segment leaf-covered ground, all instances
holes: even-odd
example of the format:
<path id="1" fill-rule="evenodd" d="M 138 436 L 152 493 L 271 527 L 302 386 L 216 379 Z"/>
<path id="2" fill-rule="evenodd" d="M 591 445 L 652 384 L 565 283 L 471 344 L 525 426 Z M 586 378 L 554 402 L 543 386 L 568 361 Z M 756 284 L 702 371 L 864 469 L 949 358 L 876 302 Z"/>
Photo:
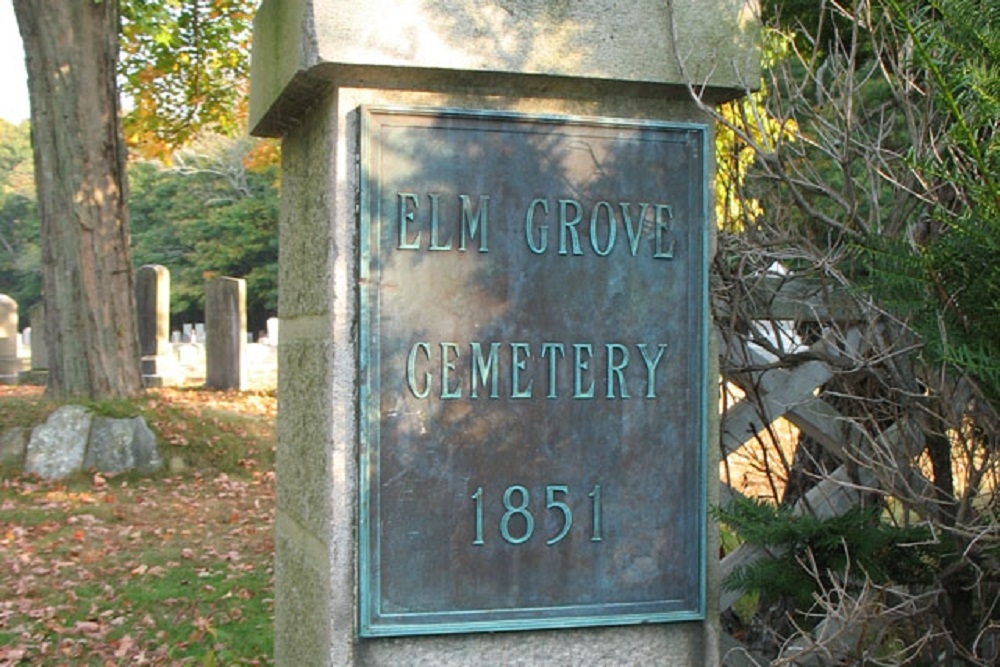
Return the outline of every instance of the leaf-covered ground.
<path id="1" fill-rule="evenodd" d="M 91 472 L 65 482 L 43 482 L 13 469 L 0 470 L 0 665 L 262 665 L 271 663 L 273 602 L 273 421 L 275 401 L 272 395 L 160 390 L 134 403 L 160 437 L 164 458 L 184 461 L 181 472 L 145 479 L 132 476 L 107 477 Z M 51 409 L 35 390 L 4 388 L 0 393 L 0 431 L 18 414 Z"/>

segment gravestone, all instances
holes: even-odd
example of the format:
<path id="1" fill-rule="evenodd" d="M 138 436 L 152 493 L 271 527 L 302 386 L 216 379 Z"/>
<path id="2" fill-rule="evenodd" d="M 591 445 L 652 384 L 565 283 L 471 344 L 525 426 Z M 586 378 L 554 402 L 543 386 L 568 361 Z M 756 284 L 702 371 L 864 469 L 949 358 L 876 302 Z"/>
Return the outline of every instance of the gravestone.
<path id="1" fill-rule="evenodd" d="M 18 305 L 14 299 L 6 295 L 0 294 L 0 384 L 17 384 L 20 367 L 20 361 L 18 357 Z"/>
<path id="2" fill-rule="evenodd" d="M 274 347 L 278 347 L 279 325 L 279 318 L 273 317 L 266 320 L 266 335 L 268 344 Z"/>
<path id="3" fill-rule="evenodd" d="M 207 280 L 205 288 L 205 321 L 206 386 L 210 388 L 244 390 L 247 382 L 246 357 L 246 280 L 224 277 Z"/>
<path id="4" fill-rule="evenodd" d="M 30 329 L 32 333 L 31 338 L 31 346 L 30 369 L 21 373 L 19 379 L 20 384 L 39 385 L 46 386 L 48 378 L 48 353 L 45 340 L 45 311 L 44 304 L 38 302 L 29 312 Z"/>
<path id="5" fill-rule="evenodd" d="M 45 309 L 44 304 L 40 303 L 32 308 L 29 314 L 29 319 L 33 333 L 31 356 L 31 369 L 34 371 L 48 371 L 48 354 L 45 335 Z"/>
<path id="6" fill-rule="evenodd" d="M 635 1 L 625 12 L 616 0 L 483 3 L 464 0 L 265 2 L 255 21 L 250 120 L 256 134 L 282 137 L 279 390 L 277 470 L 275 658 L 279 665 L 657 664 L 698 666 L 718 664 L 717 541 L 705 509 L 718 497 L 711 480 L 717 436 L 716 365 L 708 335 L 707 268 L 713 242 L 712 125 L 686 92 L 693 82 L 715 102 L 735 97 L 759 76 L 751 4 L 732 0 Z"/>
<path id="7" fill-rule="evenodd" d="M 170 274 L 166 267 L 159 265 L 146 265 L 139 268 L 136 273 L 135 286 L 137 321 L 141 359 L 141 368 L 144 385 L 148 387 L 164 386 L 165 378 L 172 375 L 170 366 L 173 360 L 169 344 L 169 320 Z"/>

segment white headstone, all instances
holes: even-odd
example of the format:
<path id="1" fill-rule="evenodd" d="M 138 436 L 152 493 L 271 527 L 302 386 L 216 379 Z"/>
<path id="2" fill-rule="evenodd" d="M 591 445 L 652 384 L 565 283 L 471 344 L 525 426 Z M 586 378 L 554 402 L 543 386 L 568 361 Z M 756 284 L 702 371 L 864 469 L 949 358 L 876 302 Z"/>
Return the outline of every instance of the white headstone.
<path id="1" fill-rule="evenodd" d="M 279 318 L 273 317 L 266 320 L 268 345 L 269 344 L 273 346 L 278 346 L 279 324 Z"/>
<path id="2" fill-rule="evenodd" d="M 14 299 L 6 295 L 0 294 L 0 383 L 7 384 L 16 384 L 20 367 L 18 356 L 18 304 Z"/>

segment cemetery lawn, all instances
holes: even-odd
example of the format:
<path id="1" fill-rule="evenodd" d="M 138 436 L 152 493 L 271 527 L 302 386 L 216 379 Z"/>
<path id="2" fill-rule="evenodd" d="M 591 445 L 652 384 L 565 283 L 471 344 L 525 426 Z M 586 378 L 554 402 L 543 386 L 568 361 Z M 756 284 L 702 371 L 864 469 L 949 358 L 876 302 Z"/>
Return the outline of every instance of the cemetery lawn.
<path id="1" fill-rule="evenodd" d="M 174 469 L 148 479 L 129 475 L 105 476 L 91 472 L 60 482 L 45 482 L 9 467 L 0 467 L 0 667 L 19 665 L 266 665 L 272 662 L 273 579 L 274 437 L 275 398 L 272 393 L 231 393 L 201 390 L 153 390 L 138 400 L 91 406 L 97 411 L 114 416 L 141 414 L 156 433 L 164 461 L 174 460 Z M 42 398 L 38 387 L 0 387 L 0 431 L 39 422 L 57 405 Z"/>

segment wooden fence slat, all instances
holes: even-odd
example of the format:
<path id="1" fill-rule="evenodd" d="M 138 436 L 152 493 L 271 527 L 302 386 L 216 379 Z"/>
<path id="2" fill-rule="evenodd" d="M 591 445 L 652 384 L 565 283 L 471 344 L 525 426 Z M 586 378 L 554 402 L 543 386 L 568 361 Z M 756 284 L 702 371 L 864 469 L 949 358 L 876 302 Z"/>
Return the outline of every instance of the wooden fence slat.
<path id="1" fill-rule="evenodd" d="M 760 414 L 754 407 L 754 395 L 768 410 L 765 414 L 772 414 L 772 420 L 784 416 L 806 434 L 815 439 L 830 452 L 842 459 L 844 446 L 849 442 L 849 421 L 845 419 L 831 406 L 812 394 L 833 376 L 833 369 L 819 361 L 810 361 L 799 367 L 809 369 L 798 381 L 808 380 L 801 383 L 802 395 L 792 401 L 792 392 L 786 385 L 790 382 L 793 371 L 774 369 L 749 372 L 754 386 L 742 387 L 748 396 L 727 410 L 722 420 L 721 431 L 723 455 L 727 455 L 741 446 L 758 431 L 750 431 L 751 414 L 759 420 Z M 767 366 L 767 357 L 760 352 L 743 346 L 723 346 L 723 354 L 735 365 L 760 368 Z M 736 442 L 743 435 L 743 442 Z"/>
<path id="2" fill-rule="evenodd" d="M 769 275 L 750 285 L 745 300 L 740 300 L 739 307 L 746 310 L 749 319 L 760 320 L 790 320 L 803 322 L 858 321 L 866 319 L 866 315 L 854 297 L 840 287 L 801 277 Z M 713 306 L 721 318 L 725 318 L 731 311 L 730 305 L 720 298 Z"/>
<path id="3" fill-rule="evenodd" d="M 771 421 L 783 416 L 839 458 L 844 463 L 814 487 L 796 504 L 794 511 L 798 513 L 808 512 L 820 518 L 829 518 L 846 512 L 861 500 L 865 492 L 881 491 L 902 497 L 934 498 L 934 485 L 916 468 L 909 464 L 908 453 L 922 451 L 923 442 L 907 442 L 907 438 L 920 438 L 920 433 L 894 425 L 881 433 L 871 442 L 866 442 L 867 435 L 851 420 L 814 394 L 836 371 L 818 359 L 804 362 L 793 370 L 773 367 L 767 354 L 746 345 L 733 345 L 723 341 L 720 347 L 724 357 L 734 369 L 754 369 L 741 373 L 727 374 L 726 380 L 736 382 L 746 393 L 746 397 L 727 410 L 722 419 L 721 430 L 723 457 L 738 449 Z M 724 578 L 738 567 L 770 555 L 765 549 L 752 545 L 744 545 L 724 558 L 720 565 Z M 722 609 L 728 608 L 742 593 L 738 591 L 722 591 Z M 876 472 L 879 466 L 890 466 L 895 474 L 878 476 Z M 852 471 L 858 481 L 852 481 L 848 471 Z M 887 484 L 891 488 L 880 489 L 880 484 Z"/>
<path id="4" fill-rule="evenodd" d="M 803 402 L 789 410 L 785 417 L 801 431 L 818 442 L 829 452 L 843 460 L 845 448 L 849 451 L 858 443 L 858 433 L 854 424 L 833 407 L 815 396 L 812 400 Z"/>
<path id="5" fill-rule="evenodd" d="M 814 281 L 769 275 L 752 285 L 747 298 L 739 303 L 740 315 L 763 321 L 817 322 L 825 326 L 847 323 L 847 328 L 831 329 L 839 334 L 837 346 L 821 340 L 805 354 L 792 354 L 779 360 L 744 342 L 719 335 L 724 380 L 740 386 L 747 396 L 727 408 L 720 421 L 722 457 L 734 453 L 775 420 L 783 416 L 843 462 L 834 472 L 826 475 L 797 502 L 792 511 L 801 515 L 808 513 L 822 519 L 840 516 L 862 502 L 867 494 L 879 493 L 904 499 L 922 499 L 914 509 L 936 519 L 935 486 L 912 461 L 925 447 L 922 432 L 901 421 L 873 436 L 815 393 L 836 374 L 836 368 L 850 369 L 865 355 L 869 342 L 861 329 L 848 324 L 868 321 L 865 307 L 844 290 Z M 779 554 L 757 545 L 745 544 L 720 560 L 720 571 L 723 581 L 739 568 Z M 720 591 L 720 610 L 727 610 L 744 592 L 724 589 Z M 722 481 L 723 503 L 741 495 Z M 724 319 L 730 311 L 728 303 L 712 304 L 717 314 Z"/>
<path id="6" fill-rule="evenodd" d="M 832 371 L 822 362 L 810 361 L 793 370 L 773 369 L 755 374 L 756 391 L 748 391 L 747 396 L 728 409 L 723 417 L 721 427 L 722 451 L 725 456 L 738 449 L 757 433 L 761 431 L 769 424 L 803 403 L 811 403 L 817 401 L 813 393 L 833 376 Z M 755 393 L 757 400 L 750 399 Z"/>

